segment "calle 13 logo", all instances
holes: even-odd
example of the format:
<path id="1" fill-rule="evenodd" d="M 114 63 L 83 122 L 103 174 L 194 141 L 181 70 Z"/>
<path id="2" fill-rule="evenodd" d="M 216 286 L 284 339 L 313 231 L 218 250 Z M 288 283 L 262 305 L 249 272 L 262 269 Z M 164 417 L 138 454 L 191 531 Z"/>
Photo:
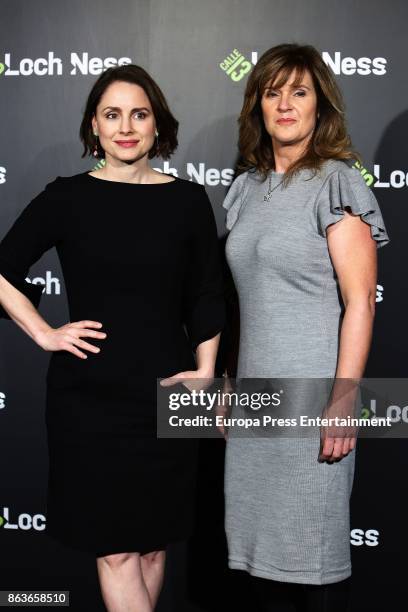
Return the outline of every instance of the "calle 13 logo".
<path id="1" fill-rule="evenodd" d="M 247 60 L 241 52 L 235 49 L 218 65 L 235 83 L 239 81 L 250 71 L 252 67 L 252 63 Z"/>

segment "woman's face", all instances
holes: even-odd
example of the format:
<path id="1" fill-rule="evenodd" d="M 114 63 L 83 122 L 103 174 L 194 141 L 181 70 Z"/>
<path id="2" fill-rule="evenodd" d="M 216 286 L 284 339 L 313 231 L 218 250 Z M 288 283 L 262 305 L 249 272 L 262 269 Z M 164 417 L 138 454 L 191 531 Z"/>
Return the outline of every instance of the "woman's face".
<path id="1" fill-rule="evenodd" d="M 98 133 L 100 143 L 105 152 L 106 161 L 119 161 L 129 164 L 147 156 L 154 143 L 156 125 L 150 101 L 143 88 L 135 84 L 121 81 L 116 81 L 107 87 L 101 98 L 96 110 L 96 115 L 92 120 L 93 131 Z"/>
<path id="2" fill-rule="evenodd" d="M 284 145 L 305 145 L 312 135 L 316 124 L 317 102 L 317 97 L 310 71 L 305 71 L 301 83 L 295 87 L 296 71 L 294 70 L 289 77 L 286 83 L 279 89 L 273 87 L 273 83 L 268 83 L 262 95 L 261 105 L 265 127 L 272 139 L 273 144 Z"/>

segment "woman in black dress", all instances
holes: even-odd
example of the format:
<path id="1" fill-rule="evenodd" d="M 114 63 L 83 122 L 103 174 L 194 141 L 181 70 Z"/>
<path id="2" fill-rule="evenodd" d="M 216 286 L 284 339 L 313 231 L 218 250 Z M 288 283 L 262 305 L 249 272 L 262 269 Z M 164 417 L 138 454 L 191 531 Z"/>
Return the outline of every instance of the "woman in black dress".
<path id="1" fill-rule="evenodd" d="M 183 374 L 184 378 L 212 379 L 219 335 L 225 321 L 216 227 L 212 208 L 203 186 L 153 170 L 147 161 L 157 155 L 167 159 L 177 146 L 177 124 L 159 87 L 143 69 L 133 64 L 109 69 L 98 78 L 89 95 L 80 131 L 85 152 L 106 159 L 99 170 L 54 179 L 22 212 L 0 244 L 0 314 L 15 321 L 42 349 L 52 352 L 47 378 L 46 420 L 49 452 L 49 476 L 47 506 L 47 532 L 69 546 L 92 552 L 96 557 L 102 593 L 108 610 L 153 611 L 162 585 L 166 546 L 169 542 L 184 539 L 190 534 L 192 526 L 195 471 L 196 440 L 156 438 L 156 379 Z M 36 311 L 43 288 L 24 280 L 30 266 L 55 245 L 62 265 L 71 321 L 59 328 L 52 328 Z"/>

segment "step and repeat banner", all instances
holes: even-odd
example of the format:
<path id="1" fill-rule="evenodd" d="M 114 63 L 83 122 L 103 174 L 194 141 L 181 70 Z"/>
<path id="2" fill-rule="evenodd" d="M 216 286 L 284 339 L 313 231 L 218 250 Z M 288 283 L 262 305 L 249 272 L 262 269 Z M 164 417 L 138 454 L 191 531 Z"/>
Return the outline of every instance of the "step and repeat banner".
<path id="1" fill-rule="evenodd" d="M 263 51 L 284 41 L 315 45 L 336 76 L 346 102 L 349 131 L 363 161 L 362 173 L 379 202 L 392 243 L 379 252 L 377 307 L 373 344 L 366 377 L 405 378 L 407 370 L 406 321 L 408 286 L 405 233 L 408 222 L 408 83 L 406 75 L 408 5 L 402 0 L 381 1 L 267 0 L 124 0 L 116 3 L 105 0 L 38 1 L 4 0 L 0 4 L 0 104 L 2 123 L 0 158 L 0 239 L 29 201 L 57 176 L 68 176 L 93 168 L 94 158 L 83 159 L 78 133 L 87 94 L 99 74 L 108 67 L 132 62 L 143 66 L 160 85 L 180 125 L 178 150 L 169 161 L 152 160 L 156 168 L 205 185 L 215 211 L 220 237 L 225 236 L 223 200 L 232 180 L 237 156 L 237 122 L 247 78 Z M 0 589 L 71 590 L 71 609 L 102 610 L 94 558 L 60 546 L 48 538 L 45 499 L 48 467 L 44 417 L 45 379 L 49 357 L 11 321 L 0 321 Z M 405 576 L 408 559 L 408 534 L 405 528 L 407 445 L 404 439 L 382 440 L 360 440 L 352 500 L 350 539 L 353 565 L 353 610 L 379 610 L 405 596 Z M 161 611 L 251 610 L 245 575 L 227 570 L 223 520 L 222 478 L 224 441 L 207 440 L 202 443 L 197 533 L 188 545 L 177 545 L 170 549 L 165 584 L 159 607 Z M 49 251 L 29 270 L 29 281 L 46 284 L 39 312 L 54 326 L 69 321 L 63 277 L 55 251 Z M 408 421 L 408 406 L 390 406 L 394 420 Z M 81 499 L 77 500 L 77 521 L 81 522 Z M 115 520 L 115 500 L 111 500 L 112 520 Z"/>

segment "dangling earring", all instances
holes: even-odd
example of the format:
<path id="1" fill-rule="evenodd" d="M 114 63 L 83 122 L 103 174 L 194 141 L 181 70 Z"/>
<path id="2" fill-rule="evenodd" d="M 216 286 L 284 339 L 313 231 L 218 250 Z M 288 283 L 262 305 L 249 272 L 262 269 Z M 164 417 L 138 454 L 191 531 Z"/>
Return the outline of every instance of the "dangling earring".
<path id="1" fill-rule="evenodd" d="M 92 153 L 95 158 L 99 156 L 98 153 L 98 133 L 96 132 L 94 132 L 95 140 L 95 144 L 94 148 L 93 153 Z"/>
<path id="2" fill-rule="evenodd" d="M 157 127 L 155 131 L 156 143 L 156 150 L 157 152 L 159 147 L 158 140 L 159 133 L 157 129 Z"/>

